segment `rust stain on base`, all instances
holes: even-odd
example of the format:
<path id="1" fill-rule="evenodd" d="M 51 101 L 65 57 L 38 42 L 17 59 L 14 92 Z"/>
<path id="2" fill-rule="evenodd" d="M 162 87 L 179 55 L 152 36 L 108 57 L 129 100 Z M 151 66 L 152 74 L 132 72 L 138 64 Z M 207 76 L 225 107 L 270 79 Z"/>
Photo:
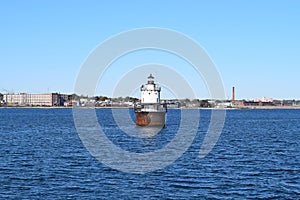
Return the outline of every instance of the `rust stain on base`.
<path id="1" fill-rule="evenodd" d="M 141 126 L 164 126 L 165 124 L 165 112 L 146 112 L 140 111 L 142 112 L 136 112 L 136 125 Z"/>

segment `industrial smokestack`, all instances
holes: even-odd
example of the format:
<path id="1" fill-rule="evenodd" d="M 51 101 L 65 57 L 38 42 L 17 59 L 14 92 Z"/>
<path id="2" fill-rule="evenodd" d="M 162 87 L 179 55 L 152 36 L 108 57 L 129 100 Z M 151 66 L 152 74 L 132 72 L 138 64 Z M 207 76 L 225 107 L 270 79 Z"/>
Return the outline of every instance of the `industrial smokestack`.
<path id="1" fill-rule="evenodd" d="M 235 102 L 235 87 L 232 87 L 232 104 L 236 103 Z"/>

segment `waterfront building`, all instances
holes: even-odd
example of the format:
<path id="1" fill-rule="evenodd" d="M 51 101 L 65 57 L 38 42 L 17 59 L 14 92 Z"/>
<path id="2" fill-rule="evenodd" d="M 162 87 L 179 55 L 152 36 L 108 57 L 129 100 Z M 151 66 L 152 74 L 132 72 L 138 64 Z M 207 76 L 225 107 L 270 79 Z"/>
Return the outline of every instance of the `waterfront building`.
<path id="1" fill-rule="evenodd" d="M 272 98 L 268 98 L 264 97 L 262 98 L 254 98 L 254 102 L 268 103 L 272 103 L 273 101 L 273 99 Z"/>
<path id="2" fill-rule="evenodd" d="M 64 101 L 64 97 L 67 95 L 62 95 L 58 93 L 37 94 L 36 94 L 21 93 L 19 94 L 4 94 L 3 96 L 3 100 L 7 105 L 30 106 L 59 106 L 63 105 Z"/>

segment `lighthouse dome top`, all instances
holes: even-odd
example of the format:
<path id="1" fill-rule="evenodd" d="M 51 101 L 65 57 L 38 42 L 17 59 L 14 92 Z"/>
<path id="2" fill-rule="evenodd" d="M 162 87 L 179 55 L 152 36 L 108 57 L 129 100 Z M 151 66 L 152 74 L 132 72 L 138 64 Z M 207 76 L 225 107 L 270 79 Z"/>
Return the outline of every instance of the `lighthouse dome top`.
<path id="1" fill-rule="evenodd" d="M 152 74 L 151 73 L 148 77 L 148 84 L 154 84 L 154 78 Z"/>

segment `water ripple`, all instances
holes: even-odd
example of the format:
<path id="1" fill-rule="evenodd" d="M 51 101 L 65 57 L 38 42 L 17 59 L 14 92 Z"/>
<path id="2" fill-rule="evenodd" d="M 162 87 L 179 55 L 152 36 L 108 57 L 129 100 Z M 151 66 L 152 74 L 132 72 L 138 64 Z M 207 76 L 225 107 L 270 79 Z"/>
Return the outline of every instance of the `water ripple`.
<path id="1" fill-rule="evenodd" d="M 191 147 L 177 161 L 163 169 L 141 175 L 124 173 L 112 169 L 104 165 L 91 156 L 80 141 L 75 129 L 71 109 L 0 109 L 0 199 L 299 199 L 300 193 L 300 110 L 236 110 L 228 111 L 225 126 L 220 139 L 211 153 L 203 159 L 198 158 L 199 149 L 204 136 L 208 128 L 210 117 L 210 110 L 201 110 L 201 117 L 198 133 Z M 97 114 L 98 118 L 104 127 L 105 133 L 113 143 L 128 151 L 137 152 L 148 152 L 162 148 L 174 138 L 178 126 L 180 110 L 169 110 L 167 118 L 167 127 L 154 137 L 148 138 L 136 138 L 123 133 L 115 124 L 109 109 L 98 109 Z"/>

